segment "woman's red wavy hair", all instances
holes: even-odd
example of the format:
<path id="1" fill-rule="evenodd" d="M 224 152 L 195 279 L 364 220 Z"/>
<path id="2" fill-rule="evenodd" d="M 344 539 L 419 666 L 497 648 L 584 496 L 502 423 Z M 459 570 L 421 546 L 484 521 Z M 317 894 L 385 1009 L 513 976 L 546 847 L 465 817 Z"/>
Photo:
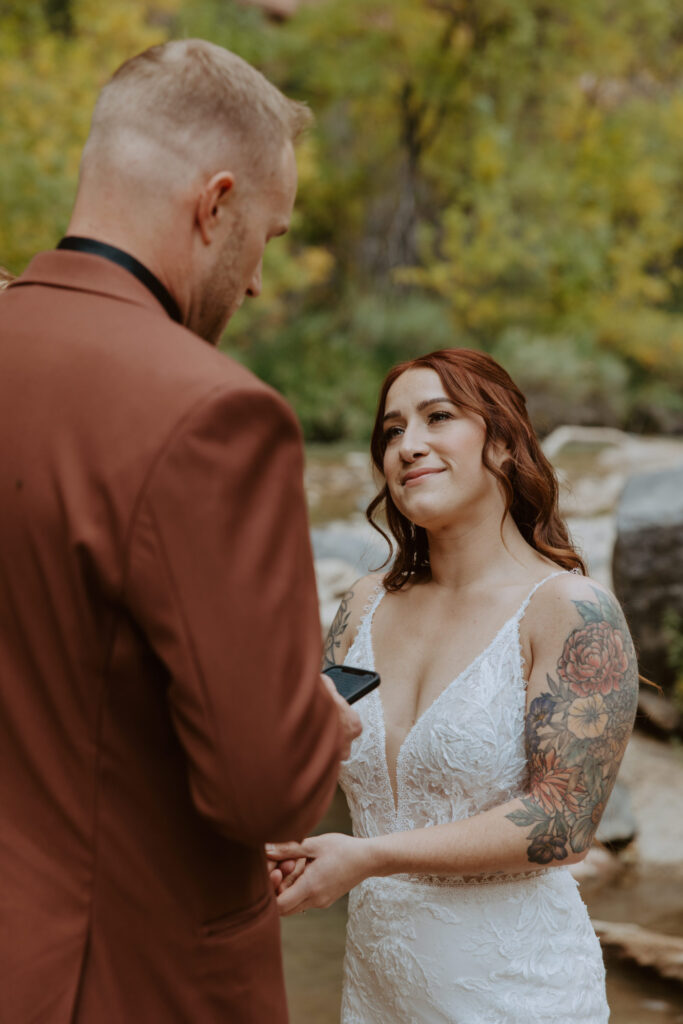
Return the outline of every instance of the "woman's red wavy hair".
<path id="1" fill-rule="evenodd" d="M 371 455 L 375 466 L 383 475 L 383 461 L 386 446 L 383 421 L 388 391 L 399 376 L 411 369 L 428 368 L 438 373 L 448 396 L 462 408 L 483 418 L 486 430 L 482 456 L 483 465 L 499 480 L 505 497 L 505 516 L 510 514 L 525 540 L 540 553 L 565 569 L 577 568 L 585 574 L 584 562 L 571 543 L 567 528 L 558 510 L 558 483 L 553 467 L 543 453 L 528 416 L 525 398 L 504 369 L 489 354 L 469 349 L 449 349 L 434 352 L 400 364 L 390 370 L 382 385 L 371 442 Z M 367 519 L 393 547 L 392 541 L 374 519 L 375 513 L 384 507 L 388 528 L 396 544 L 396 556 L 384 579 L 386 589 L 395 591 L 409 583 L 426 581 L 430 578 L 429 548 L 425 529 L 412 523 L 396 508 L 386 484 L 366 509 Z M 500 469 L 489 458 L 491 446 L 501 442 L 511 454 Z"/>

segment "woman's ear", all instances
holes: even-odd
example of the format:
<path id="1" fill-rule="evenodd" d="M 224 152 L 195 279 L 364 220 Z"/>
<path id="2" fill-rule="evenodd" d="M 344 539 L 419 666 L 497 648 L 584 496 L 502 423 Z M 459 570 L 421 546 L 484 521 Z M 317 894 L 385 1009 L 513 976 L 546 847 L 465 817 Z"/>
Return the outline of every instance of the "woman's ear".
<path id="1" fill-rule="evenodd" d="M 503 469 L 506 463 L 512 463 L 512 454 L 506 442 L 501 439 L 489 443 L 488 456 L 491 463 L 498 469 Z"/>

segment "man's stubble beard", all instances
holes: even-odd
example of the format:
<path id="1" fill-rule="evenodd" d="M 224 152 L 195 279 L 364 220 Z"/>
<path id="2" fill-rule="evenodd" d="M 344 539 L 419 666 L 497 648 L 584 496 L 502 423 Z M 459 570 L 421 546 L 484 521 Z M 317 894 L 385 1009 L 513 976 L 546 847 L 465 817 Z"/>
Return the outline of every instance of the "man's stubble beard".
<path id="1" fill-rule="evenodd" d="M 230 319 L 239 307 L 244 296 L 243 282 L 244 277 L 240 269 L 243 257 L 243 245 L 246 232 L 242 216 L 236 216 L 233 222 L 231 233 L 216 260 L 202 290 L 201 301 L 197 317 L 197 325 L 194 329 L 197 334 L 212 345 L 217 345 Z"/>

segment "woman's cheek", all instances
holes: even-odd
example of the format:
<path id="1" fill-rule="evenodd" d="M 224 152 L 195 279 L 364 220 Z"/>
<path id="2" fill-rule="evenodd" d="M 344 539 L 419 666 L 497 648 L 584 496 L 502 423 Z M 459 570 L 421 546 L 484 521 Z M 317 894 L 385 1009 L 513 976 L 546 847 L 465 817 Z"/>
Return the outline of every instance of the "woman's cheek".
<path id="1" fill-rule="evenodd" d="M 385 475 L 385 477 L 390 496 L 397 509 L 404 514 L 404 506 L 402 500 L 402 488 L 392 479 L 391 475 Z"/>

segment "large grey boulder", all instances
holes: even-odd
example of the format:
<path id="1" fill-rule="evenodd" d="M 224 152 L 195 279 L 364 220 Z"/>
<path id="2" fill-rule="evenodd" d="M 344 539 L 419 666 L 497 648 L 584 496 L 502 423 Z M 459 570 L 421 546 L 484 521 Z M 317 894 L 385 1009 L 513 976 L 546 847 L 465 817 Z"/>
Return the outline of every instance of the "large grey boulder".
<path id="1" fill-rule="evenodd" d="M 674 672 L 668 661 L 669 639 L 663 626 L 667 613 L 674 612 L 683 619 L 683 465 L 665 470 L 641 474 L 630 478 L 625 487 L 617 512 L 616 539 L 613 558 L 613 582 L 615 592 L 623 607 L 637 647 L 641 672 L 666 688 L 674 681 Z"/>

